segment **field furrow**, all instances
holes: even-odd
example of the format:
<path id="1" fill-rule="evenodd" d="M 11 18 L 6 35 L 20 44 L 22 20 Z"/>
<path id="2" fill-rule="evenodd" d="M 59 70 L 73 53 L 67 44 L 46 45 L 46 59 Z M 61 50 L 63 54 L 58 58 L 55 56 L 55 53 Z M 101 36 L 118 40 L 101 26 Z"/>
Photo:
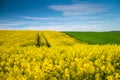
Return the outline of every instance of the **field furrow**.
<path id="1" fill-rule="evenodd" d="M 45 46 L 50 47 L 50 45 L 47 40 L 42 31 L 40 32 L 38 32 L 37 37 L 36 41 L 37 39 L 37 45 L 38 47 Z"/>

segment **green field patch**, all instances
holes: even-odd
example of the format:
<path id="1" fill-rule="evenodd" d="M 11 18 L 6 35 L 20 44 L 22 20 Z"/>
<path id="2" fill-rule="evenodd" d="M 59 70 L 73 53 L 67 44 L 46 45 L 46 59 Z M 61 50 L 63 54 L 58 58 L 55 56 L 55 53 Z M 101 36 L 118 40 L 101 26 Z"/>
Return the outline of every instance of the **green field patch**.
<path id="1" fill-rule="evenodd" d="M 120 32 L 63 32 L 70 36 L 78 40 L 79 41 L 85 42 L 89 44 L 120 44 L 120 39 L 119 35 L 120 37 Z"/>

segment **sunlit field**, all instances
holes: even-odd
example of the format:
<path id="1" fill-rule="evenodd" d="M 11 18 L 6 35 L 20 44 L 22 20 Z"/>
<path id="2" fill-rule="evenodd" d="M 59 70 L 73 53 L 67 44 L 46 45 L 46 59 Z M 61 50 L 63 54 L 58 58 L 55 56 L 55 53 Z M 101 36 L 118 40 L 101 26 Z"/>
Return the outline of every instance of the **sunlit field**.
<path id="1" fill-rule="evenodd" d="M 120 32 L 119 31 L 117 32 L 118 31 L 114 32 L 116 31 L 108 32 L 76 32 L 72 31 L 74 32 L 66 31 L 67 32 L 63 32 L 70 36 L 75 38 L 79 41 L 85 42 L 89 44 L 120 44 Z"/>
<path id="2" fill-rule="evenodd" d="M 107 43 L 105 44 L 100 44 L 102 41 L 99 41 L 102 40 L 104 36 L 105 39 L 108 34 L 104 35 L 103 36 L 103 37 L 98 37 L 93 38 L 89 36 L 87 38 L 85 42 L 85 38 L 84 33 L 80 34 L 76 33 L 66 33 L 54 31 L 22 31 L 18 30 L 14 31 L 1 30 L 0 33 L 0 80 L 120 80 L 120 51 L 119 38 L 115 38 L 117 37 L 111 35 L 112 38 L 108 38 L 109 36 L 105 40 L 109 40 L 102 43 Z M 90 33 L 92 37 L 92 35 L 96 35 L 99 33 Z M 113 39 L 117 43 L 113 43 Z M 100 39 L 97 43 L 97 38 Z M 92 44 L 89 44 L 89 39 Z M 76 35 L 80 37 L 76 38 Z M 117 33 L 116 36 L 118 36 Z"/>

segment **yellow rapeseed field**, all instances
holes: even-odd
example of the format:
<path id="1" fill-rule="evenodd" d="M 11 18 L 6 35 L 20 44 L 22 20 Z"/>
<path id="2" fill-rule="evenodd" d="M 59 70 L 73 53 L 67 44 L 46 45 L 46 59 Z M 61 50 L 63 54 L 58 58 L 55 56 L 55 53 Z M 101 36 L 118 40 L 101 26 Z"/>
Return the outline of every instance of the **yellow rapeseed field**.
<path id="1" fill-rule="evenodd" d="M 54 31 L 0 31 L 0 80 L 120 80 L 120 45 L 90 45 L 85 43 L 81 43 L 71 37 L 62 33 Z"/>

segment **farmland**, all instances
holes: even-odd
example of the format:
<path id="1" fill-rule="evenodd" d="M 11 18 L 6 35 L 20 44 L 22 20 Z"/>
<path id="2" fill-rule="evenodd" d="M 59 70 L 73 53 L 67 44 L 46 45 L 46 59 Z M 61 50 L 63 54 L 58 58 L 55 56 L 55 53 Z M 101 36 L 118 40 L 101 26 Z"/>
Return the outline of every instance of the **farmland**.
<path id="1" fill-rule="evenodd" d="M 111 44 L 110 42 L 105 45 L 102 45 L 96 44 L 95 45 L 84 43 L 85 38 L 83 38 L 85 36 L 84 32 L 83 34 L 74 33 L 76 34 L 73 36 L 79 35 L 84 39 L 83 41 L 78 37 L 80 39 L 76 39 L 65 34 L 65 33 L 54 31 L 7 31 L 2 30 L 4 31 L 0 31 L 0 80 L 119 80 L 120 78 L 120 45 L 117 45 L 118 41 L 116 44 Z M 111 35 L 114 38 L 109 38 L 116 41 L 118 40 L 117 34 L 113 36 Z M 70 33 L 69 33 L 66 33 L 72 36 L 74 35 Z M 92 38 L 86 41 L 86 42 L 90 40 L 91 42 Z M 97 36 L 97 33 L 93 33 L 96 34 Z M 87 35 L 88 33 L 85 34 Z M 94 42 L 97 43 L 99 42 Z"/>
<path id="2" fill-rule="evenodd" d="M 77 39 L 79 41 L 85 42 L 89 44 L 120 44 L 120 32 L 63 32 L 70 36 Z"/>

